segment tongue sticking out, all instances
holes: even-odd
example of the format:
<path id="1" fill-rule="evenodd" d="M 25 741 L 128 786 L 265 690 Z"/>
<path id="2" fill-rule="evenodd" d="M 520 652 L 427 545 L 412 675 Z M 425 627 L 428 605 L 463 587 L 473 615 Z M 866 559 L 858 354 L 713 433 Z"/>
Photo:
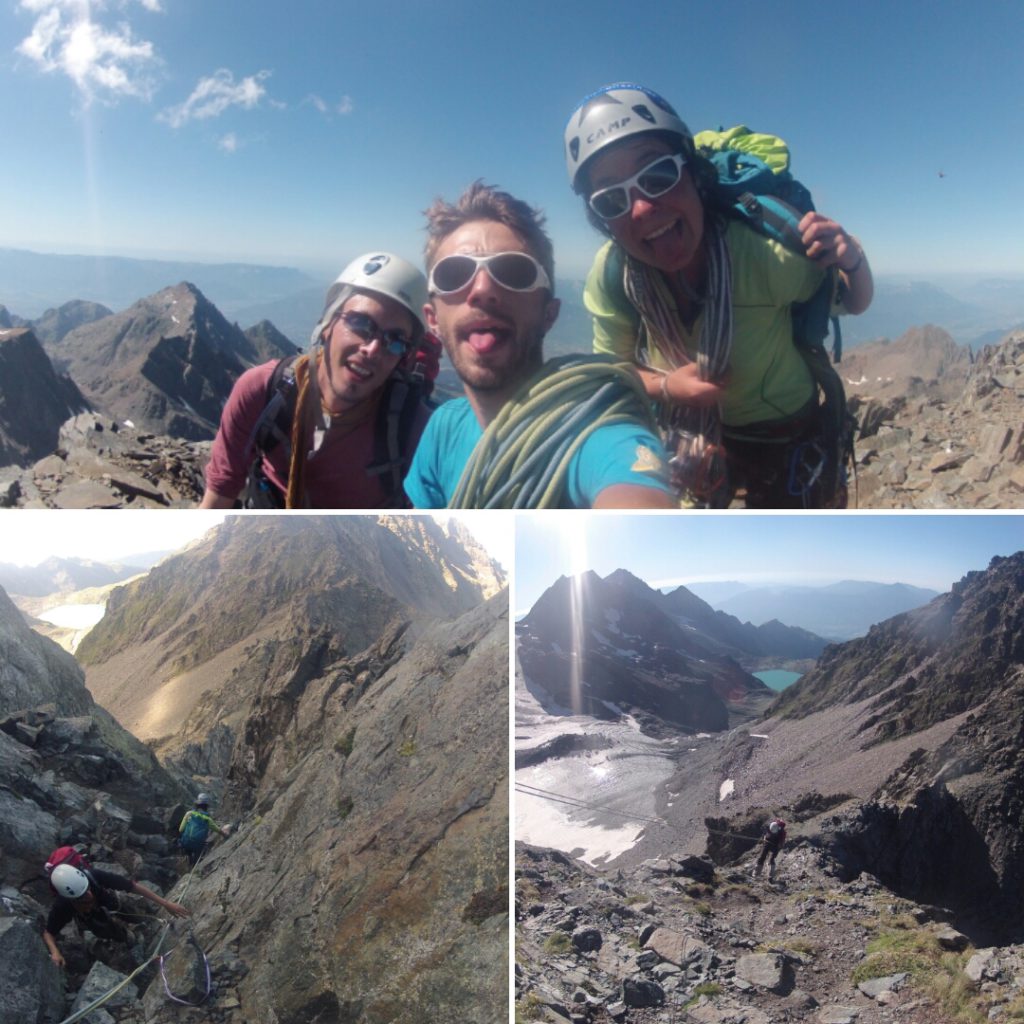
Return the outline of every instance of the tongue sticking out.
<path id="1" fill-rule="evenodd" d="M 502 338 L 502 333 L 497 331 L 489 330 L 480 330 L 478 331 L 472 331 L 468 336 L 468 343 L 474 351 L 481 354 L 485 354 L 493 350 L 500 342 Z"/>

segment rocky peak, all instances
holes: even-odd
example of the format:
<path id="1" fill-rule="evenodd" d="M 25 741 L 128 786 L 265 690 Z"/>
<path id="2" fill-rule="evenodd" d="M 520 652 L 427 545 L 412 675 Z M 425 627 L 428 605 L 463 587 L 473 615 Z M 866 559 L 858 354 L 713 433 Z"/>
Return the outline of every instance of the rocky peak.
<path id="1" fill-rule="evenodd" d="M 60 342 L 66 334 L 78 327 L 111 316 L 113 311 L 101 304 L 83 300 L 72 300 L 58 307 L 49 309 L 32 322 L 33 329 L 40 341 L 46 346 Z"/>
<path id="2" fill-rule="evenodd" d="M 257 355 L 255 362 L 260 362 L 281 357 L 302 351 L 295 345 L 269 320 L 263 319 L 258 323 L 246 329 L 244 335 Z"/>
<path id="3" fill-rule="evenodd" d="M 266 353 L 221 315 L 194 285 L 184 282 L 137 301 L 131 308 L 70 331 L 59 344 L 51 345 L 51 356 L 72 375 L 95 406 L 110 415 L 150 431 L 188 440 L 210 439 L 214 436 L 224 402 L 242 369 L 263 359 Z"/>

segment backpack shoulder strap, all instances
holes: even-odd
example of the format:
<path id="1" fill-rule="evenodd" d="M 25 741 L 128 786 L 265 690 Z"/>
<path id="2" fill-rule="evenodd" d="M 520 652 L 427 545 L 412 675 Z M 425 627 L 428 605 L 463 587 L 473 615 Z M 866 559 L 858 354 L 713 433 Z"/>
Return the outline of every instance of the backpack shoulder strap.
<path id="1" fill-rule="evenodd" d="M 368 474 L 381 476 L 389 501 L 399 494 L 412 454 L 410 440 L 419 407 L 424 401 L 427 384 L 423 374 L 414 372 L 394 374 L 386 385 L 378 406 L 374 435 L 374 459 L 366 468 Z"/>
<path id="2" fill-rule="evenodd" d="M 293 354 L 278 361 L 267 384 L 264 408 L 253 429 L 250 447 L 263 455 L 283 443 L 290 449 L 291 424 L 294 417 L 297 395 L 295 369 L 294 364 L 299 355 Z"/>

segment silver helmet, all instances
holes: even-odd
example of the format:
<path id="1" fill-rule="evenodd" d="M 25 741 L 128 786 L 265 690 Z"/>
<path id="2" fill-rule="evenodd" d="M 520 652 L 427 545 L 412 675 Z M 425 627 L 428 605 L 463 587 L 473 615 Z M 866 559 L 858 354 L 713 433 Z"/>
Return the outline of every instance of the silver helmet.
<path id="1" fill-rule="evenodd" d="M 579 193 L 579 174 L 586 162 L 602 149 L 632 135 L 649 132 L 665 132 L 678 136 L 687 149 L 692 148 L 692 133 L 668 102 L 651 90 L 633 83 L 616 83 L 602 88 L 584 98 L 570 117 L 564 135 L 567 168 L 572 189 Z"/>
<path id="2" fill-rule="evenodd" d="M 348 264 L 328 290 L 323 313 L 312 335 L 311 342 L 316 346 L 324 329 L 328 327 L 343 304 L 357 290 L 378 294 L 396 301 L 413 315 L 417 335 L 425 329 L 423 318 L 423 307 L 428 300 L 427 282 L 423 273 L 412 264 L 398 256 L 387 252 L 375 252 L 360 256 Z"/>

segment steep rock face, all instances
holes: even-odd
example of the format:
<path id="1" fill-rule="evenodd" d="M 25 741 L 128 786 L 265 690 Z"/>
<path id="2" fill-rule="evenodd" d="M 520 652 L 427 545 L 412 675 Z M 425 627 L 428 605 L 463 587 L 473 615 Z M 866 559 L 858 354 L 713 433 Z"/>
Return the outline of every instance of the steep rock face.
<path id="1" fill-rule="evenodd" d="M 292 642 L 293 637 L 330 631 L 335 650 L 360 651 L 397 621 L 450 617 L 475 605 L 504 580 L 499 568 L 491 566 L 488 574 L 473 575 L 473 558 L 485 560 L 478 546 L 465 538 L 458 543 L 428 517 L 297 517 L 232 517 L 197 545 L 159 565 L 143 579 L 112 594 L 105 617 L 77 650 L 97 699 L 139 735 L 152 738 L 175 734 L 205 690 L 235 689 L 244 707 L 249 650 L 255 637 Z M 146 686 L 139 686 L 139 665 L 144 660 L 148 667 Z M 203 740 L 189 734 L 189 743 Z"/>
<path id="2" fill-rule="evenodd" d="M 88 403 L 69 378 L 57 374 L 33 333 L 25 328 L 0 329 L 0 466 L 13 465 L 26 466 L 56 449 L 59 429 L 65 420 L 88 407 Z"/>
<path id="3" fill-rule="evenodd" d="M 66 1017 L 65 984 L 73 994 L 97 953 L 93 946 L 87 950 L 74 928 L 66 929 L 60 940 L 67 964 L 66 973 L 55 968 L 40 937 L 52 896 L 42 868 L 49 853 L 60 845 L 83 844 L 93 865 L 132 877 L 159 891 L 170 887 L 179 875 L 168 835 L 187 795 L 145 746 L 118 726 L 107 712 L 93 703 L 75 660 L 50 641 L 31 632 L 7 597 L 0 590 L 0 885 L 4 894 L 0 964 L 0 1015 L 6 1020 L 56 1021 Z M 128 897 L 124 908 L 137 916 L 137 937 L 142 941 L 154 940 L 160 923 Z M 103 951 L 130 970 L 127 947 Z"/>
<path id="4" fill-rule="evenodd" d="M 84 300 L 72 300 L 58 307 L 47 310 L 43 315 L 32 322 L 33 330 L 44 346 L 59 342 L 71 331 L 86 324 L 93 323 L 113 314 L 112 310 L 101 304 Z"/>
<path id="5" fill-rule="evenodd" d="M 256 698 L 238 732 L 243 737 L 232 756 L 225 801 L 241 819 L 237 852 L 214 853 L 191 883 L 199 940 L 207 950 L 237 949 L 250 969 L 237 991 L 239 1022 L 271 1011 L 280 1020 L 358 1021 L 407 1024 L 429 1019 L 488 1023 L 505 1018 L 507 994 L 507 691 L 507 592 L 406 647 L 393 631 L 353 658 L 332 650 L 329 636 L 306 638 L 288 655 L 268 640 L 264 670 L 248 679 Z"/>
<path id="6" fill-rule="evenodd" d="M 1019 935 L 1019 922 L 1024 916 L 1024 848 L 1019 829 L 1024 800 L 1024 553 L 994 559 L 986 571 L 969 573 L 946 596 L 873 627 L 866 637 L 827 648 L 815 669 L 781 694 L 753 736 L 736 736 L 724 750 L 717 771 L 735 780 L 737 796 L 731 802 L 734 821 L 752 807 L 793 809 L 805 793 L 816 793 L 847 805 L 807 826 L 850 878 L 866 870 L 902 895 L 951 907 L 978 943 Z"/>
<path id="7" fill-rule="evenodd" d="M 614 719 L 622 709 L 640 717 L 648 729 L 721 730 L 728 725 L 729 706 L 743 704 L 751 697 L 767 694 L 767 688 L 704 638 L 694 627 L 681 625 L 661 608 L 665 598 L 622 569 L 603 580 L 591 571 L 571 580 L 563 577 L 543 594 L 518 627 L 518 659 L 531 688 L 539 688 L 567 712 Z"/>
<path id="8" fill-rule="evenodd" d="M 107 413 L 155 432 L 197 441 L 214 437 L 220 412 L 234 381 L 244 368 L 268 358 L 268 352 L 228 322 L 194 286 L 184 282 L 141 300 L 125 311 L 71 331 L 58 343 L 50 346 L 51 356 L 73 376 L 93 403 Z"/>
<path id="9" fill-rule="evenodd" d="M 83 672 L 73 658 L 51 641 L 39 636 L 29 628 L 22 615 L 4 591 L 0 589 L 0 715 L 6 715 L 42 704 L 52 704 L 58 714 L 73 716 L 89 713 L 93 706 L 93 699 L 85 687 Z"/>

